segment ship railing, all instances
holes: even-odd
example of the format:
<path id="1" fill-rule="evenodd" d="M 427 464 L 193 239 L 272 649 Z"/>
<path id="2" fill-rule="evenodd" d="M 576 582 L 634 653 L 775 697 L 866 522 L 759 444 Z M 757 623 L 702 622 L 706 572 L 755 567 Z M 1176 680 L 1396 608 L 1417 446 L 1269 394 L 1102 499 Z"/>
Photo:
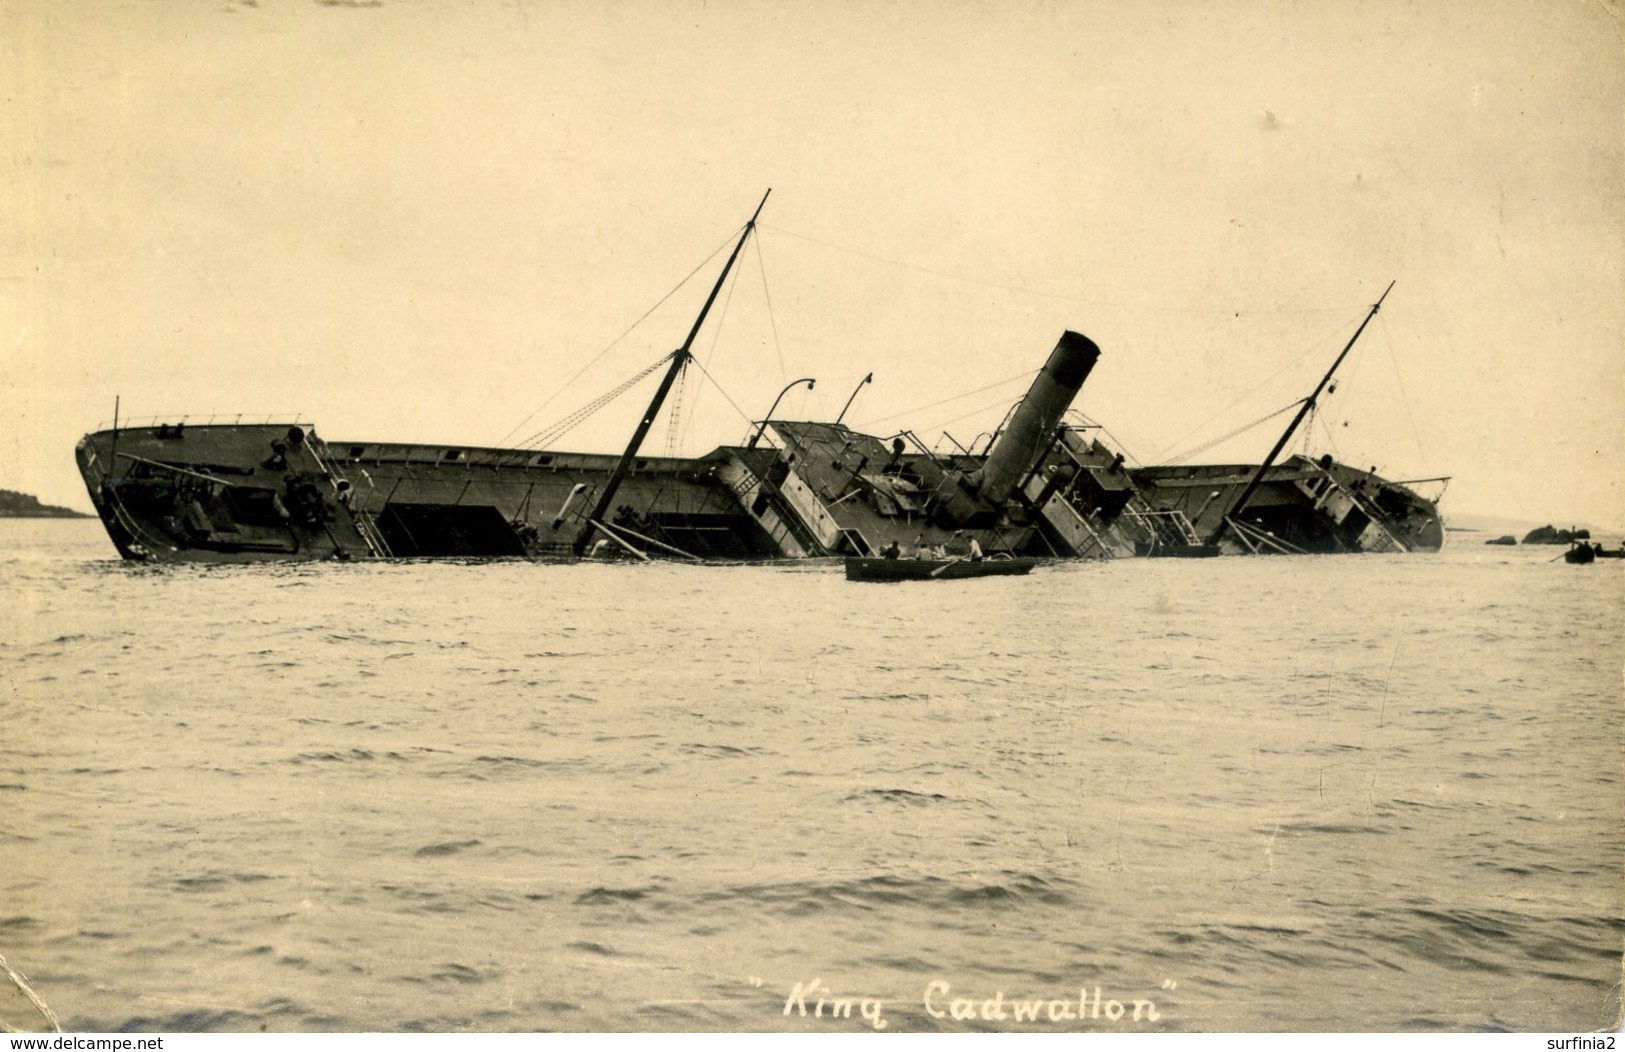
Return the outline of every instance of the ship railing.
<path id="1" fill-rule="evenodd" d="M 1127 518 L 1147 541 L 1154 543 L 1161 539 L 1161 535 L 1158 529 L 1148 516 L 1160 513 L 1149 513 L 1140 511 L 1131 504 L 1124 508 L 1123 517 Z M 1132 539 L 1138 541 L 1138 537 Z"/>
<path id="2" fill-rule="evenodd" d="M 374 557 L 386 558 L 391 557 L 392 553 L 380 530 L 367 514 L 357 506 L 359 495 L 352 480 L 337 466 L 337 462 L 323 457 L 322 451 L 326 448 L 324 443 L 312 437 L 305 443 L 321 472 L 328 478 L 342 481 L 347 484 L 348 499 L 344 501 L 348 506 L 358 534 L 367 545 Z"/>
<path id="3" fill-rule="evenodd" d="M 1262 529 L 1242 522 L 1237 518 L 1226 516 L 1225 521 L 1253 554 L 1259 554 L 1262 548 L 1271 548 L 1282 554 L 1307 554 L 1304 549 L 1285 541 Z"/>
<path id="4" fill-rule="evenodd" d="M 1128 505 L 1124 512 L 1147 532 L 1151 541 L 1160 544 L 1179 544 L 1196 546 L 1201 543 L 1190 520 L 1182 510 L 1176 509 L 1142 512 Z"/>
<path id="5" fill-rule="evenodd" d="M 859 529 L 847 527 L 840 527 L 837 532 L 845 539 L 847 544 L 853 549 L 855 554 L 861 557 L 867 557 L 872 555 L 874 551 L 866 536 Z"/>
<path id="6" fill-rule="evenodd" d="M 1438 476 L 1429 478 L 1398 480 L 1390 480 L 1388 484 L 1408 491 L 1413 495 L 1430 503 L 1436 504 L 1441 502 L 1451 480 L 1452 476 Z M 1415 487 L 1424 485 L 1438 485 L 1438 492 L 1430 496 L 1422 494 Z"/>
<path id="7" fill-rule="evenodd" d="M 370 515 L 360 510 L 352 509 L 352 519 L 356 526 L 358 532 L 376 557 L 391 558 L 393 553 Z"/>
<path id="8" fill-rule="evenodd" d="M 951 457 L 945 457 L 926 445 L 913 431 L 906 429 L 898 432 L 899 437 L 905 437 L 941 471 L 957 470 L 959 466 Z"/>
<path id="9" fill-rule="evenodd" d="M 1183 511 L 1174 508 L 1165 513 L 1185 544 L 1192 545 L 1198 545 L 1200 540 L 1196 533 L 1193 525 Z"/>
<path id="10" fill-rule="evenodd" d="M 298 425 L 309 429 L 312 425 L 298 413 L 273 413 L 264 415 L 256 414 L 212 414 L 205 416 L 198 414 L 157 414 L 149 416 L 121 418 L 116 423 L 120 429 L 134 427 L 154 427 L 164 424 L 182 424 L 194 426 L 237 426 L 241 425 L 258 426 L 275 424 Z M 111 430 L 115 425 L 112 420 L 103 420 L 97 424 L 95 431 Z"/>

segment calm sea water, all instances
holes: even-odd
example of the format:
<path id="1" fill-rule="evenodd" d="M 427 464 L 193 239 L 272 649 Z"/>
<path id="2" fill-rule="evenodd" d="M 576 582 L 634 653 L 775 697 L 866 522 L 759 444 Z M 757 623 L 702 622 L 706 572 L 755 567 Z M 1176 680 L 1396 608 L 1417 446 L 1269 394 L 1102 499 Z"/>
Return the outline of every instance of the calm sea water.
<path id="1" fill-rule="evenodd" d="M 84 1030 L 903 1030 L 1588 1030 L 1617 1020 L 1622 941 L 1625 564 L 1566 567 L 1548 548 L 1486 548 L 1471 538 L 1436 556 L 1130 561 L 1045 567 L 1026 578 L 891 585 L 847 584 L 836 566 L 427 564 L 146 569 L 117 562 L 97 523 L 1 521 L 0 950 L 71 1029 Z M 0 996 L 0 1021 L 30 1024 L 25 1003 Z"/>

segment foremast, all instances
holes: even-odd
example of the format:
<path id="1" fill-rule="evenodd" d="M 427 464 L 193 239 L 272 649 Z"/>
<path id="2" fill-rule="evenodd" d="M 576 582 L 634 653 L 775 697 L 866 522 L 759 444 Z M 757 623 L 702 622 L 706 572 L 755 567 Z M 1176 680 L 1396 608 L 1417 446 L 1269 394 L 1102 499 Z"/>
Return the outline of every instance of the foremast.
<path id="1" fill-rule="evenodd" d="M 1309 397 L 1303 403 L 1264 461 L 1255 472 L 1240 494 L 1221 518 L 1218 525 L 1208 537 L 1208 544 L 1217 543 L 1233 518 L 1240 514 L 1300 424 L 1315 407 L 1320 396 L 1369 323 L 1373 319 L 1396 282 L 1392 281 L 1379 299 L 1370 309 L 1367 315 Z"/>
<path id="2" fill-rule="evenodd" d="M 761 210 L 771 192 L 770 187 L 748 222 L 682 345 L 670 357 L 670 365 L 638 425 L 627 447 L 606 481 L 587 519 L 572 545 L 573 552 L 579 556 L 586 550 L 612 504 L 620 485 L 637 455 L 645 438 L 678 376 L 692 358 L 691 347 L 746 241 L 754 229 Z"/>

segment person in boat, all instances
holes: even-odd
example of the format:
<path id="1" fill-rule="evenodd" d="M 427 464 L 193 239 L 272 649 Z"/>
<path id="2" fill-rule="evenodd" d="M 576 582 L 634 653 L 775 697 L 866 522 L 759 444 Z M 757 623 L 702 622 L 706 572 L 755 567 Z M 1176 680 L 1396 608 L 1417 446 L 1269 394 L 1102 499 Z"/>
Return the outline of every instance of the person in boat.
<path id="1" fill-rule="evenodd" d="M 979 562 L 982 558 L 982 551 L 979 544 L 974 537 L 966 537 L 963 530 L 955 530 L 953 545 L 950 553 L 958 558 Z"/>
<path id="2" fill-rule="evenodd" d="M 896 560 L 900 558 L 900 548 L 895 538 L 882 548 L 880 554 L 883 559 L 892 560 Z"/>
<path id="3" fill-rule="evenodd" d="M 917 536 L 915 544 L 915 559 L 927 560 L 935 557 L 932 550 L 926 543 L 923 533 Z"/>

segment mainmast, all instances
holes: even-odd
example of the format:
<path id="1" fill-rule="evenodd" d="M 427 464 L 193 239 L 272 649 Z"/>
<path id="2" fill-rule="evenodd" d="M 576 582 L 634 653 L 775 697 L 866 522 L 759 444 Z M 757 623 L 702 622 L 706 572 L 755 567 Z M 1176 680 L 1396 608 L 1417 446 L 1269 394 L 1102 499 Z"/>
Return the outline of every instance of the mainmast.
<path id="1" fill-rule="evenodd" d="M 595 523 L 603 521 L 630 466 L 679 374 L 692 357 L 691 346 L 752 230 L 771 190 L 769 188 L 735 246 L 683 344 L 670 357 L 670 365 L 624 452 L 605 484 L 581 531 L 571 546 L 577 556 L 585 551 L 597 527 Z"/>
<path id="2" fill-rule="evenodd" d="M 1318 398 L 1371 320 L 1377 313 L 1395 282 L 1391 281 L 1378 301 L 1371 308 L 1367 315 L 1310 396 L 1306 399 L 1275 445 L 1241 493 L 1221 518 L 1219 524 L 1209 537 L 1208 543 L 1216 543 L 1233 517 L 1240 514 L 1268 471 L 1308 413 L 1314 409 Z"/>

